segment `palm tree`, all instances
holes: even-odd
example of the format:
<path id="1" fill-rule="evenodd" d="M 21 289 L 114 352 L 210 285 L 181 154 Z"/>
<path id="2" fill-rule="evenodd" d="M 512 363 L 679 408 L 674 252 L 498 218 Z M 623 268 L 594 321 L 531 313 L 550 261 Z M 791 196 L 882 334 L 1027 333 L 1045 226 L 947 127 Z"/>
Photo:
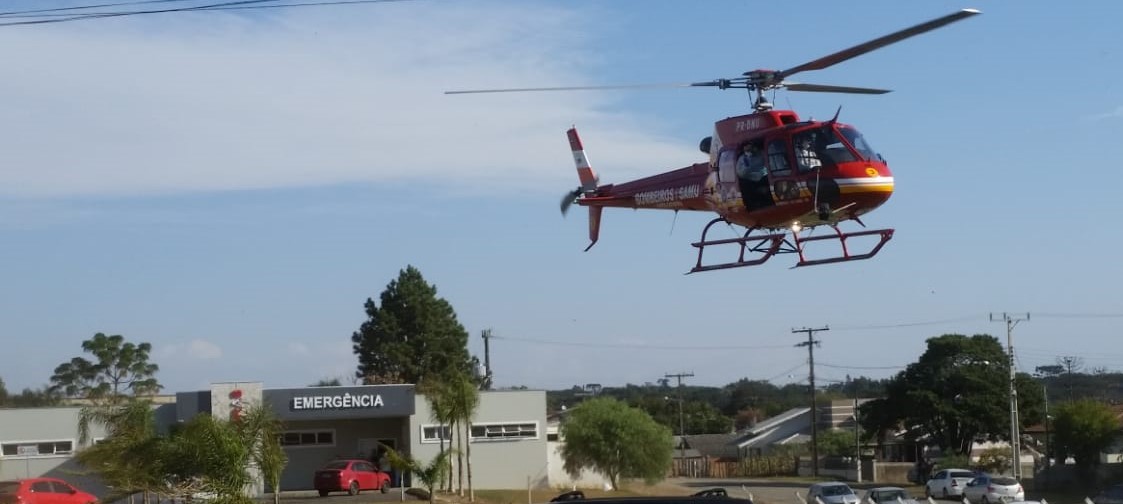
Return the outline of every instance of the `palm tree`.
<path id="1" fill-rule="evenodd" d="M 439 444 L 439 453 L 444 454 L 445 450 L 445 428 L 448 427 L 450 432 L 452 431 L 451 425 L 453 421 L 451 407 L 451 402 L 446 384 L 442 381 L 430 379 L 420 385 L 419 389 L 429 403 L 431 420 L 437 423 L 437 428 Z M 451 478 L 448 482 L 448 490 L 452 489 Z M 451 439 L 449 439 L 449 449 L 451 450 Z M 451 465 L 448 473 L 451 477 Z M 449 465 L 452 459 L 448 456 Z"/>
<path id="2" fill-rule="evenodd" d="M 444 479 L 453 450 L 442 451 L 427 464 L 423 464 L 409 456 L 400 454 L 387 446 L 382 445 L 392 467 L 404 473 L 410 473 L 424 486 L 428 493 L 429 504 L 434 504 L 436 488 Z"/>
<path id="3" fill-rule="evenodd" d="M 470 501 L 474 501 L 474 493 L 472 485 L 471 458 L 471 442 L 472 420 L 478 408 L 480 400 L 479 392 L 475 383 L 471 378 L 465 375 L 458 375 L 449 382 L 449 397 L 451 404 L 452 417 L 458 426 L 463 425 L 462 435 L 455 436 L 457 440 L 458 476 L 460 495 L 463 495 L 463 475 L 465 464 L 459 454 L 462 448 L 461 441 L 464 440 L 464 455 L 467 461 L 467 467 L 468 489 Z"/>
<path id="4" fill-rule="evenodd" d="M 118 403 L 100 403 L 85 407 L 79 413 L 79 444 L 84 445 L 90 440 L 90 430 L 93 425 L 102 425 L 106 436 L 93 446 L 80 450 L 76 456 L 78 461 L 102 478 L 115 492 L 107 501 L 121 499 L 143 491 L 146 503 L 150 492 L 161 492 L 164 486 L 160 464 L 161 439 L 156 435 L 155 416 L 150 401 L 135 400 Z"/>
<path id="5" fill-rule="evenodd" d="M 284 431 L 284 425 L 270 408 L 256 406 L 249 409 L 245 414 L 235 425 L 242 435 L 244 442 L 249 449 L 250 458 L 254 464 L 262 473 L 264 479 L 272 489 L 274 504 L 279 504 L 280 478 L 283 470 L 288 460 L 280 441 Z"/>

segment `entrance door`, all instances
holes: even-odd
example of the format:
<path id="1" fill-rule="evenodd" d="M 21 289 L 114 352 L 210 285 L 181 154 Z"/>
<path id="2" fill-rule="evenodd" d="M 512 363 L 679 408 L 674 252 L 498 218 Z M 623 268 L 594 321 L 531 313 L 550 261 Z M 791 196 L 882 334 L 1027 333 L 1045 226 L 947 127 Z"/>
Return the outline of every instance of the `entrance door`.
<path id="1" fill-rule="evenodd" d="M 362 459 L 372 461 L 377 466 L 377 460 L 376 456 L 380 448 L 378 439 L 372 438 L 359 438 L 357 442 L 356 456 Z"/>

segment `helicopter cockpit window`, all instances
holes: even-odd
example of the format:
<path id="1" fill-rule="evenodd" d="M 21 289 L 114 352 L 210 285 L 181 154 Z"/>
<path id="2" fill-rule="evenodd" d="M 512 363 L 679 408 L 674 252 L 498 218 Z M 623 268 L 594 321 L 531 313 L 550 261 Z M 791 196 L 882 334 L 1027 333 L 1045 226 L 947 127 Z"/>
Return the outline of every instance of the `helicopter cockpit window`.
<path id="1" fill-rule="evenodd" d="M 768 143 L 767 152 L 770 167 L 774 176 L 785 176 L 791 174 L 791 168 L 788 160 L 784 140 L 774 140 Z"/>
<path id="2" fill-rule="evenodd" d="M 853 154 L 839 135 L 833 129 L 825 127 L 821 130 L 823 147 L 821 151 L 826 161 L 830 164 L 836 164 L 857 161 L 857 158 Z"/>
<path id="3" fill-rule="evenodd" d="M 880 156 L 865 139 L 863 135 L 854 128 L 849 126 L 839 126 L 838 129 L 855 150 L 866 160 L 880 160 Z"/>

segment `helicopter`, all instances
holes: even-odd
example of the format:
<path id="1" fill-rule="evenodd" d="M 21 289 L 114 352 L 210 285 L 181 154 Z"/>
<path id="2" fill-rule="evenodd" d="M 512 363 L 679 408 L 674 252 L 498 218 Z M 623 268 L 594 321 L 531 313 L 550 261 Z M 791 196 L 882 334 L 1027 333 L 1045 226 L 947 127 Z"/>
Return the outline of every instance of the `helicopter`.
<path id="1" fill-rule="evenodd" d="M 977 9 L 962 9 L 781 71 L 759 69 L 744 72 L 740 77 L 669 85 L 676 87 L 711 87 L 719 89 L 744 89 L 755 98 L 752 112 L 715 121 L 713 134 L 702 139 L 698 148 L 709 157 L 708 161 L 627 182 L 601 185 L 586 155 L 575 126 L 566 131 L 581 185 L 564 196 L 560 207 L 564 216 L 573 203 L 588 208 L 590 242 L 585 252 L 598 242 L 603 209 L 607 207 L 715 212 L 719 215 L 703 228 L 700 240 L 690 245 L 698 249 L 697 261 L 689 273 L 760 265 L 778 254 L 797 254 L 798 260 L 792 268 L 867 259 L 874 257 L 893 236 L 894 229 L 841 230 L 839 225 L 852 220 L 865 229 L 861 217 L 885 203 L 894 191 L 894 179 L 886 161 L 854 126 L 838 122 L 839 111 L 828 121 L 802 120 L 794 110 L 775 110 L 764 92 L 779 89 L 801 92 L 884 94 L 891 90 L 860 87 L 797 83 L 788 78 L 804 71 L 821 70 L 894 43 L 979 14 Z M 449 94 L 604 89 L 647 87 L 651 85 L 583 86 L 445 91 Z M 718 222 L 746 228 L 739 238 L 707 239 L 707 234 Z M 703 253 L 707 248 L 738 248 L 737 259 L 703 264 Z M 812 242 L 836 242 L 842 252 L 824 257 L 808 257 L 805 248 Z M 853 253 L 847 240 L 875 241 L 865 252 Z M 819 226 L 829 227 L 832 232 L 815 236 L 811 233 Z"/>

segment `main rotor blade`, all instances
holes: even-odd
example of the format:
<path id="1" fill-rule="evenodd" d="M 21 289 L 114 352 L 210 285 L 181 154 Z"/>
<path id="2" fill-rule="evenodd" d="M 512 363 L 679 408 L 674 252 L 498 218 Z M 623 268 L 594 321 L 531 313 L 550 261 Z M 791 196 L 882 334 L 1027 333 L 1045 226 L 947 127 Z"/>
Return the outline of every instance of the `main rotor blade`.
<path id="1" fill-rule="evenodd" d="M 913 26 L 826 56 L 780 72 L 780 77 L 786 77 L 803 71 L 823 69 L 913 36 L 924 33 L 981 13 L 978 9 L 962 9 L 960 11 Z"/>
<path id="2" fill-rule="evenodd" d="M 891 90 L 870 88 L 812 84 L 790 83 L 792 84 L 780 84 L 785 88 L 792 91 L 813 92 L 839 93 L 862 94 L 883 94 L 891 92 Z"/>
<path id="3" fill-rule="evenodd" d="M 444 94 L 471 94 L 486 93 L 519 92 L 556 91 L 591 90 L 626 89 L 655 88 L 707 86 L 718 84 L 710 83 L 663 83 L 661 84 L 608 85 L 600 86 L 574 86 L 554 87 L 520 88 L 484 89 L 474 90 L 461 90 L 445 91 Z"/>

